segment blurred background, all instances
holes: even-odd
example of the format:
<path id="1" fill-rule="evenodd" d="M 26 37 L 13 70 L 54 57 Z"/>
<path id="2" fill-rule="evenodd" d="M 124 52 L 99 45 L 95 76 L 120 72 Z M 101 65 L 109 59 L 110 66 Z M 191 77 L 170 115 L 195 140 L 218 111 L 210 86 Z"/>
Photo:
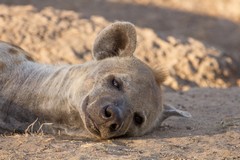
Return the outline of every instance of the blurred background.
<path id="1" fill-rule="evenodd" d="M 83 63 L 92 59 L 91 54 L 92 45 L 96 36 L 99 31 L 109 24 L 115 21 L 129 21 L 135 24 L 138 34 L 138 45 L 135 55 L 149 65 L 165 65 L 171 74 L 165 83 L 166 88 L 170 90 L 187 90 L 193 87 L 208 87 L 227 88 L 233 86 L 240 86 L 240 0 L 135 0 L 43 0 L 39 1 L 35 0 L 0 0 L 0 40 L 10 42 L 20 46 L 27 51 L 34 60 L 43 63 L 61 64 L 66 63 L 70 64 Z"/>

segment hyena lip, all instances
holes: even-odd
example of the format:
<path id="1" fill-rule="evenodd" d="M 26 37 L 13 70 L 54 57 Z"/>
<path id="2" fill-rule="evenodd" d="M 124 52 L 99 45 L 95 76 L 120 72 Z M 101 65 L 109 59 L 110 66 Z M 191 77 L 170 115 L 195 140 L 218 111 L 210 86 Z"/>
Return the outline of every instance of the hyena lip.
<path id="1" fill-rule="evenodd" d="M 85 126 L 88 131 L 95 136 L 100 137 L 101 137 L 101 133 L 97 127 L 97 126 L 91 118 L 87 111 L 87 109 L 89 102 L 89 96 L 86 96 L 83 101 L 82 104 L 82 110 L 85 115 Z"/>
<path id="2" fill-rule="evenodd" d="M 85 119 L 86 125 L 86 126 L 89 132 L 98 137 L 101 137 L 101 133 L 98 128 L 96 124 L 94 122 L 90 117 L 89 115 L 87 116 L 86 117 L 86 121 Z"/>

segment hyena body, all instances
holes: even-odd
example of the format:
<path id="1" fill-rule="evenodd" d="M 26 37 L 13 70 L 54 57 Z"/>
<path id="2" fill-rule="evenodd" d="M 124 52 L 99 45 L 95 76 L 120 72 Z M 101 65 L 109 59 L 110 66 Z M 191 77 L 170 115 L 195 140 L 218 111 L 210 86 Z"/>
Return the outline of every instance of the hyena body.
<path id="1" fill-rule="evenodd" d="M 10 44 L 2 42 L 0 44 L 0 132 L 24 132 L 30 124 L 37 121 L 44 124 L 51 124 L 56 130 L 61 129 L 78 131 L 86 129 L 90 133 L 96 137 L 104 139 L 125 135 L 136 136 L 143 135 L 165 119 L 172 115 L 188 117 L 191 115 L 187 112 L 181 111 L 169 106 L 163 106 L 162 101 L 162 92 L 160 86 L 166 77 L 166 73 L 161 69 L 152 69 L 132 55 L 136 47 L 136 32 L 133 25 L 127 22 L 116 22 L 102 30 L 95 41 L 93 49 L 93 56 L 95 60 L 81 65 L 70 65 L 58 66 L 39 64 L 28 60 L 25 51 L 20 48 Z"/>

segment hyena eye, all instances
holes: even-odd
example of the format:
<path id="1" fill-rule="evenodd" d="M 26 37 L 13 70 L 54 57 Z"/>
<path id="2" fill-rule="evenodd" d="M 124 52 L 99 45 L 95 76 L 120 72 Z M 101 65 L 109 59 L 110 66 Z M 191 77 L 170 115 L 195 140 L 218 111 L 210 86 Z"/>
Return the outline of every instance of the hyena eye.
<path id="1" fill-rule="evenodd" d="M 112 86 L 119 90 L 121 90 L 121 86 L 120 82 L 119 82 L 114 78 L 113 77 L 111 84 L 112 82 Z"/>
<path id="2" fill-rule="evenodd" d="M 138 113 L 134 113 L 134 115 L 133 120 L 135 125 L 137 126 L 141 126 L 144 121 L 144 118 Z"/>

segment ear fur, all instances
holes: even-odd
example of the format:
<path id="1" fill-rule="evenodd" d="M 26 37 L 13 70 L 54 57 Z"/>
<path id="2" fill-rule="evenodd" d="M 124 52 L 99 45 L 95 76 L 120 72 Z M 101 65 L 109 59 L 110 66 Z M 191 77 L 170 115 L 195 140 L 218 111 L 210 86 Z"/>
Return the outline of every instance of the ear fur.
<path id="1" fill-rule="evenodd" d="M 100 60 L 108 57 L 119 56 L 123 57 L 124 56 L 132 56 L 136 48 L 136 31 L 134 25 L 128 22 L 116 22 L 108 26 L 99 33 L 94 43 L 93 50 L 93 57 L 98 60 Z"/>
<path id="2" fill-rule="evenodd" d="M 152 68 L 152 69 L 156 80 L 159 85 L 161 85 L 166 79 L 168 75 L 168 72 L 166 68 L 160 65 L 157 65 Z"/>

